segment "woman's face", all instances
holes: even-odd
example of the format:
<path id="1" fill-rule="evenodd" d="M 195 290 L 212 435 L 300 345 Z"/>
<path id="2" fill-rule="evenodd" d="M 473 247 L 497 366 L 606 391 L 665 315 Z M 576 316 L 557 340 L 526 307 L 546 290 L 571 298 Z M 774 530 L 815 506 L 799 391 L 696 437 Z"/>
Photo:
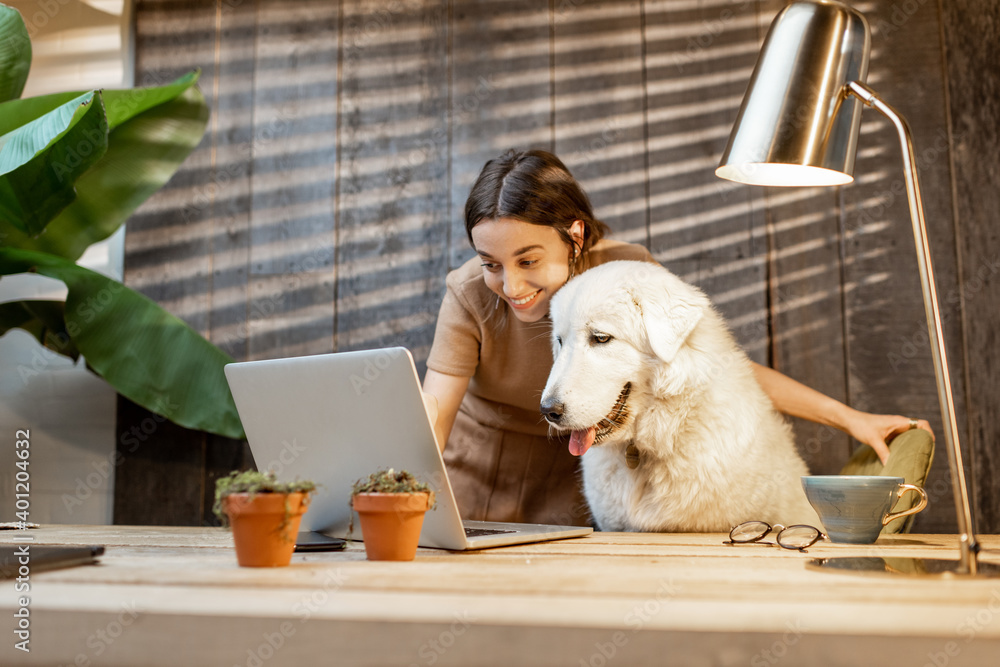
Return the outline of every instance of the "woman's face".
<path id="1" fill-rule="evenodd" d="M 487 286 L 506 302 L 517 319 L 526 322 L 535 322 L 547 315 L 550 297 L 569 279 L 569 261 L 572 250 L 554 228 L 532 224 L 510 218 L 483 220 L 474 226 L 471 233 L 474 247 L 482 262 L 484 277 Z M 584 223 L 578 220 L 570 228 L 571 235 L 582 245 Z"/>

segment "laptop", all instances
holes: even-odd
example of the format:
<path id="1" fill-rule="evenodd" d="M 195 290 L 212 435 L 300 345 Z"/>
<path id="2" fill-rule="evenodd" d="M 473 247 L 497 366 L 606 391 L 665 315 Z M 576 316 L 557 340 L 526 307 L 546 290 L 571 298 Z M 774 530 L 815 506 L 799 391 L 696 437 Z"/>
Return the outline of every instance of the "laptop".
<path id="1" fill-rule="evenodd" d="M 318 484 L 300 530 L 315 531 L 334 538 L 347 538 L 352 511 L 349 505 L 352 483 L 382 468 L 406 470 L 435 490 L 437 506 L 425 515 L 419 545 L 459 551 L 582 536 L 594 532 L 590 527 L 468 521 L 461 519 L 422 394 L 412 355 L 405 347 L 377 349 L 227 364 L 225 373 L 258 470 L 273 470 L 280 480 L 311 479 Z M 364 540 L 359 521 L 355 518 L 350 538 Z"/>

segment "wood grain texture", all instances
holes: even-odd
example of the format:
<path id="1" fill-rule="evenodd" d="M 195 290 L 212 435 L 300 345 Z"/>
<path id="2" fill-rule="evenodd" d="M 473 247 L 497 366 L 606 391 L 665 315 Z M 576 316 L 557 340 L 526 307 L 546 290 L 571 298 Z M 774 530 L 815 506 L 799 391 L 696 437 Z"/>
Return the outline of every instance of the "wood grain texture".
<path id="1" fill-rule="evenodd" d="M 465 229 L 464 207 L 472 185 L 486 162 L 508 150 L 552 149 L 550 7 L 545 3 L 521 2 L 517 0 L 476 0 L 452 4 L 449 57 L 450 89 L 448 108 L 448 131 L 450 138 L 449 171 L 449 269 L 456 268 L 474 255 Z"/>
<path id="2" fill-rule="evenodd" d="M 116 524 L 187 525 L 203 525 L 205 494 L 204 483 L 206 434 L 180 427 L 119 396 L 117 415 L 118 442 L 114 470 L 115 485 L 113 519 Z"/>
<path id="3" fill-rule="evenodd" d="M 644 3 L 644 26 L 649 182 L 649 248 L 658 260 L 681 277 L 703 289 L 727 319 L 737 339 L 754 361 L 768 364 L 770 317 L 768 310 L 767 241 L 762 190 L 723 181 L 714 175 L 732 128 L 762 37 L 758 29 L 756 3 L 679 3 L 666 1 Z"/>
<path id="4" fill-rule="evenodd" d="M 341 153 L 338 198 L 336 349 L 341 351 L 400 344 L 410 348 L 418 362 L 421 375 L 432 337 L 442 284 L 448 266 L 447 107 L 447 52 L 448 14 L 445 2 L 415 2 L 401 3 L 359 2 L 343 6 L 344 38 L 342 62 L 339 149 Z"/>
<path id="5" fill-rule="evenodd" d="M 552 16 L 554 150 L 587 191 L 598 218 L 606 222 L 616 239 L 642 243 L 647 240 L 648 217 L 646 187 L 645 105 L 642 16 L 640 2 L 586 2 L 564 7 L 557 7 Z"/>
<path id="6" fill-rule="evenodd" d="M 1000 402 L 1000 339 L 998 335 L 1000 311 L 1000 240 L 996 219 L 1000 206 L 1000 78 L 997 68 L 1000 56 L 1000 10 L 995 3 L 965 0 L 942 4 L 950 118 L 950 155 L 953 172 L 952 182 L 959 251 L 961 259 L 960 284 L 942 295 L 948 304 L 962 307 L 965 338 L 963 347 L 967 386 L 970 483 L 978 530 L 988 532 L 1000 531 Z"/>
<path id="7" fill-rule="evenodd" d="M 210 332 L 212 244 L 212 220 L 211 201 L 202 187 L 213 179 L 212 135 L 207 131 L 200 144 L 166 185 L 151 196 L 129 220 L 126 226 L 124 276 L 126 284 L 157 301 L 202 334 L 208 336 Z M 137 87 L 165 85 L 196 68 L 201 68 L 200 89 L 212 91 L 215 80 L 215 4 L 148 2 L 137 6 L 135 16 L 136 62 L 135 79 Z"/>
<path id="8" fill-rule="evenodd" d="M 805 554 L 769 547 L 736 548 L 722 545 L 724 534 L 674 535 L 594 534 L 588 537 L 464 553 L 421 548 L 412 563 L 368 562 L 359 543 L 342 552 L 295 555 L 286 568 L 241 568 L 236 565 L 230 534 L 222 529 L 48 526 L 32 532 L 36 544 L 105 544 L 99 567 L 80 567 L 32 575 L 32 636 L 47 638 L 14 662 L 11 642 L 0 648 L 3 664 L 72 664 L 78 655 L 93 660 L 99 644 L 101 665 L 312 664 L 318 655 L 336 655 L 337 663 L 387 665 L 433 662 L 442 665 L 553 665 L 608 664 L 610 656 L 630 665 L 691 664 L 765 664 L 778 654 L 787 664 L 857 665 L 859 652 L 868 664 L 923 664 L 929 656 L 961 654 L 961 664 L 991 664 L 1000 643 L 1000 629 L 976 615 L 995 606 L 996 580 L 964 580 L 868 575 L 819 571 L 806 566 L 814 556 L 949 557 L 956 553 L 954 537 L 922 535 L 892 536 L 875 546 L 818 545 Z M 983 542 L 996 563 L 1000 540 L 986 535 Z M 13 594 L 0 596 L 0 609 L 9 614 L 16 602 Z M 98 643 L 99 629 L 115 641 Z"/>
<path id="9" fill-rule="evenodd" d="M 211 287 L 210 340 L 238 361 L 249 358 L 248 288 L 251 235 L 250 231 L 254 142 L 254 73 L 256 66 L 257 13 L 253 3 L 241 3 L 215 13 L 216 47 L 208 81 L 201 85 L 211 109 L 207 140 L 211 148 L 211 171 L 207 181 L 199 185 L 194 198 L 184 208 L 189 214 L 206 210 L 211 214 L 212 276 Z"/>
<path id="10" fill-rule="evenodd" d="M 247 297 L 249 356 L 255 359 L 333 352 L 335 309 L 335 185 L 337 158 L 337 125 L 339 42 L 339 8 L 334 4 L 312 0 L 277 1 L 263 0 L 256 2 L 256 20 L 252 112 L 253 137 L 248 272 L 251 278 Z"/>

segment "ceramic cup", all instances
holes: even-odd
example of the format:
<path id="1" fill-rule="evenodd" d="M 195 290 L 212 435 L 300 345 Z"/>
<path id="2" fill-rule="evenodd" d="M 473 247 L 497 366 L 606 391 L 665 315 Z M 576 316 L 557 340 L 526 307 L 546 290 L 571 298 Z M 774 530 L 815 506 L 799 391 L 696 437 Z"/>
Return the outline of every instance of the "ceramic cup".
<path id="1" fill-rule="evenodd" d="M 870 544 L 875 542 L 884 526 L 892 521 L 921 511 L 927 505 L 927 496 L 924 490 L 917 486 L 904 483 L 903 477 L 850 475 L 813 475 L 800 478 L 808 500 L 817 513 L 832 542 L 859 544 Z M 910 490 L 920 495 L 920 501 L 910 509 L 898 512 L 891 511 L 896 500 Z"/>

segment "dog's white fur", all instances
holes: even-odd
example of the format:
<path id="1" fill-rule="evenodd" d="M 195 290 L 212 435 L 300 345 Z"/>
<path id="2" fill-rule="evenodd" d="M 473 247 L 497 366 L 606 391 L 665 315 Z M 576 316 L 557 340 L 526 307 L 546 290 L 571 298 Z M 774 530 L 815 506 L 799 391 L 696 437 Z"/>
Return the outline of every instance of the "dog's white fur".
<path id="1" fill-rule="evenodd" d="M 706 296 L 665 269 L 647 262 L 615 261 L 588 270 L 557 291 L 550 306 L 554 363 L 542 397 L 543 414 L 556 406 L 563 411 L 555 428 L 585 432 L 611 413 L 625 385 L 631 383 L 624 424 L 593 445 L 582 457 L 584 491 L 596 524 L 600 530 L 662 532 L 727 532 L 742 521 L 759 520 L 786 525 L 805 523 L 822 528 L 802 489 L 800 477 L 809 471 L 795 448 L 790 428 L 756 382 L 749 361 Z M 640 451 L 640 463 L 634 470 L 626 466 L 625 449 L 631 441 Z"/>

